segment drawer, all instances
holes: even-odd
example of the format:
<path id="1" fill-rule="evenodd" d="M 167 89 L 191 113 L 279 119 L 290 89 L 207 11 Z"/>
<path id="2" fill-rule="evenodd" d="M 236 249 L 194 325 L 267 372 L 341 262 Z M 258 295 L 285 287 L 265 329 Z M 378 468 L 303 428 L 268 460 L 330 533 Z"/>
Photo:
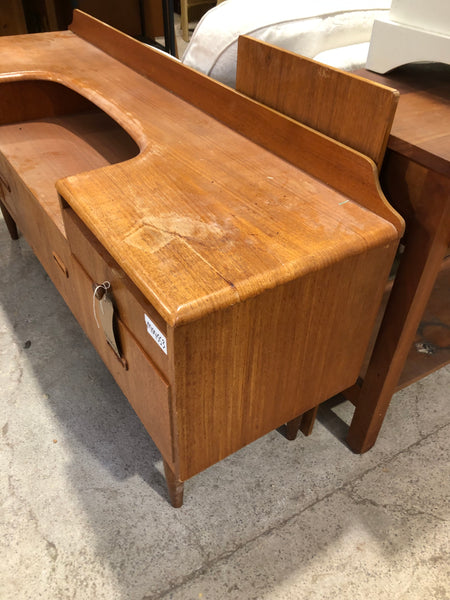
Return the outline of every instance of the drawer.
<path id="1" fill-rule="evenodd" d="M 11 207 L 13 204 L 11 201 L 11 186 L 8 179 L 5 175 L 5 169 L 1 167 L 1 162 L 0 164 L 0 198 L 10 214 L 12 215 L 12 211 Z"/>
<path id="2" fill-rule="evenodd" d="M 168 371 L 168 356 L 149 333 L 148 324 L 148 318 L 167 339 L 167 324 L 122 270 L 70 207 L 65 206 L 63 210 L 63 216 L 67 236 L 72 253 L 77 259 L 94 282 L 98 284 L 108 281 L 111 285 L 111 289 L 116 307 L 118 317 L 129 329 L 161 371 L 167 375 Z"/>
<path id="3" fill-rule="evenodd" d="M 14 220 L 18 223 L 20 215 L 24 213 L 25 206 L 22 208 L 19 200 L 23 193 L 23 183 L 20 178 L 15 172 L 3 155 L 0 152 L 0 197 L 4 205 Z"/>
<path id="4" fill-rule="evenodd" d="M 76 258 L 72 258 L 71 275 L 76 292 L 76 301 L 73 308 L 74 314 L 93 345 L 106 365 L 165 459 L 173 465 L 175 457 L 174 444 L 172 433 L 171 402 L 170 386 L 155 364 L 151 360 L 126 326 L 121 320 L 117 318 L 116 327 L 124 360 L 122 363 L 107 342 L 102 329 L 97 326 L 93 310 L 93 280 L 85 271 Z"/>
<path id="5" fill-rule="evenodd" d="M 60 210 L 55 196 L 54 208 L 58 210 L 57 214 L 52 213 L 49 206 L 42 206 L 39 201 L 0 153 L 0 192 L 3 203 L 23 236 L 32 249 L 56 287 L 67 303 L 70 303 L 71 291 L 70 273 L 71 253 L 64 231 Z"/>

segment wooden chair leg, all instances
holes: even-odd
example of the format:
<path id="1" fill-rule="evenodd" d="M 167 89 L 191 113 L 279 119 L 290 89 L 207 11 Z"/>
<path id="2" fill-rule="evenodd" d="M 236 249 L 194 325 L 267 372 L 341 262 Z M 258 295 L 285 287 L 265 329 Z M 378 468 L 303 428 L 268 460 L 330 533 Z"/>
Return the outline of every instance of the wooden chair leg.
<path id="1" fill-rule="evenodd" d="M 17 227 L 15 222 L 2 202 L 0 202 L 0 209 L 2 213 L 4 219 L 10 236 L 13 240 L 17 240 L 19 237 Z"/>
<path id="2" fill-rule="evenodd" d="M 187 0 L 181 0 L 180 13 L 181 11 L 181 21 L 182 37 L 185 42 L 189 42 L 189 29 L 188 4 Z"/>
<path id="3" fill-rule="evenodd" d="M 178 508 L 182 506 L 183 502 L 184 482 L 180 481 L 173 472 L 169 465 L 163 460 L 165 476 L 170 500 L 173 507 Z"/>

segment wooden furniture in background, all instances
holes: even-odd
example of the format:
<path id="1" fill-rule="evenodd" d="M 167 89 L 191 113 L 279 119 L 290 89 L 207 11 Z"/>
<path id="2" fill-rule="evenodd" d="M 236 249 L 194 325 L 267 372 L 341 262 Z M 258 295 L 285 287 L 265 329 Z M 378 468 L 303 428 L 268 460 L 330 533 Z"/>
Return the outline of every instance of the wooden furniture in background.
<path id="1" fill-rule="evenodd" d="M 180 11 L 182 36 L 184 41 L 189 42 L 189 13 L 190 9 L 200 6 L 204 6 L 207 9 L 212 7 L 216 4 L 215 0 L 180 0 Z"/>
<path id="2" fill-rule="evenodd" d="M 180 507 L 184 481 L 252 441 L 318 405 L 349 386 L 357 379 L 404 223 L 389 207 L 380 191 L 376 166 L 370 158 L 319 132 L 202 75 L 77 11 L 70 31 L 0 39 L 0 84 L 0 201 L 12 234 L 17 224 L 161 451 L 172 504 Z M 102 306 L 110 310 L 115 302 L 114 328 L 104 323 Z M 382 96 L 390 111 L 397 100 L 394 93 Z M 379 127 L 384 131 L 387 119 L 380 119 Z"/>
<path id="3" fill-rule="evenodd" d="M 71 0 L 21 0 L 21 2 L 26 23 L 26 30 L 23 32 L 34 33 L 48 31 L 66 30 L 71 20 L 73 6 Z"/>
<path id="4" fill-rule="evenodd" d="M 145 28 L 144 28 L 146 36 L 153 39 L 164 36 L 165 32 L 164 27 L 163 1 L 159 0 L 141 0 L 141 3 L 144 15 Z"/>
<path id="5" fill-rule="evenodd" d="M 8 2 L 4 2 L 0 3 L 0 35 L 5 36 L 27 33 L 27 29 L 25 17 L 21 0 L 11 0 Z"/>
<path id="6" fill-rule="evenodd" d="M 136 37 L 142 36 L 144 32 L 144 24 L 141 19 L 141 14 L 139 0 L 135 0 L 124 2 L 121 0 L 76 0 L 76 5 L 79 10 L 83 11 L 131 36 Z"/>
<path id="7" fill-rule="evenodd" d="M 361 389 L 357 387 L 348 392 L 356 404 L 355 414 L 349 430 L 348 443 L 355 452 L 366 452 L 375 442 L 393 393 L 433 371 L 450 361 L 450 282 L 449 259 L 445 260 L 450 243 L 450 66 L 438 64 L 404 66 L 383 77 L 367 71 L 360 73 L 367 79 L 396 87 L 400 92 L 399 106 L 394 121 L 382 174 L 382 186 L 389 200 L 406 220 L 405 247 L 383 320 Z"/>
<path id="8" fill-rule="evenodd" d="M 174 27 L 174 17 L 173 0 L 134 0 L 126 2 L 119 0 L 74 0 L 75 7 L 131 36 L 159 47 L 156 38 L 164 37 L 164 44 L 160 47 L 173 55 L 177 55 Z"/>
<path id="9" fill-rule="evenodd" d="M 47 17 L 48 30 L 55 31 L 59 29 L 59 26 L 57 14 L 56 4 L 55 0 L 45 0 L 44 4 L 46 17 Z"/>

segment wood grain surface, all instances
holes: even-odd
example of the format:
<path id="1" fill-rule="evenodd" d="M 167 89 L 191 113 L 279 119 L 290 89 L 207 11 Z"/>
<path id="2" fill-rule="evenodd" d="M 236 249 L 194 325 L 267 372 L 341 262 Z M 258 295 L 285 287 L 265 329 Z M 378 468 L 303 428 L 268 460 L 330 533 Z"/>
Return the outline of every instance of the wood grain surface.
<path id="1" fill-rule="evenodd" d="M 399 232 L 403 230 L 404 225 L 400 216 L 394 211 L 384 197 L 378 184 L 378 173 L 373 161 L 363 154 L 320 133 L 300 122 L 289 118 L 261 103 L 255 101 L 231 88 L 227 87 L 163 54 L 144 47 L 138 42 L 77 11 L 75 11 L 71 30 L 108 54 L 201 110 L 256 143 L 322 181 L 394 224 Z"/>
<path id="2" fill-rule="evenodd" d="M 296 120 L 205 77 L 85 15 L 77 12 L 72 31 L 0 39 L 0 103 L 0 180 L 2 208 L 23 233 L 161 451 L 173 505 L 181 505 L 183 481 L 273 429 L 307 412 L 313 416 L 316 405 L 354 383 L 358 375 L 403 225 L 380 191 L 376 165 L 370 158 Z M 93 290 L 102 279 L 109 280 L 120 358 L 112 350 L 95 321 Z M 148 316 L 166 339 L 165 351 L 157 344 L 148 327 Z"/>
<path id="3" fill-rule="evenodd" d="M 169 324 L 179 324 L 246 298 L 340 259 L 343 253 L 362 251 L 369 245 L 382 245 L 398 238 L 398 230 L 330 187 L 334 183 L 327 178 L 322 182 L 274 155 L 81 39 L 70 31 L 46 35 L 18 36 L 0 47 L 14 79 L 49 79 L 60 82 L 83 95 L 108 113 L 137 143 L 141 152 L 136 158 L 107 168 L 69 177 L 58 183 L 57 188 L 102 244 Z M 394 212 L 385 203 L 369 160 L 326 137 L 306 129 L 315 142 L 308 148 L 308 160 L 323 165 L 331 155 L 324 150 L 332 147 L 331 163 L 346 155 L 348 160 L 335 163 L 340 179 L 349 181 L 355 173 L 361 174 L 352 159 L 358 156 L 367 167 L 359 196 L 365 200 L 372 194 L 401 230 Z M 300 125 L 267 108 L 267 116 L 276 118 L 269 129 L 274 132 L 279 118 L 296 127 Z M 159 60 L 158 53 L 146 48 L 149 60 Z M 175 286 L 167 271 L 179 274 Z M 98 78 L 98 72 L 108 72 L 108 78 Z M 263 106 L 248 100 L 251 106 Z M 53 51 L 48 53 L 50 38 Z"/>
<path id="4" fill-rule="evenodd" d="M 406 220 L 405 246 L 362 387 L 356 395 L 356 410 L 351 424 L 347 441 L 354 452 L 366 452 L 375 443 L 393 394 L 397 389 L 417 380 L 448 362 L 448 307 L 449 293 L 448 260 L 444 261 L 450 245 L 450 66 L 426 63 L 402 66 L 383 77 L 365 70 L 360 73 L 366 77 L 394 85 L 400 90 L 401 95 L 381 176 L 383 187 L 391 201 Z"/>
<path id="5" fill-rule="evenodd" d="M 237 90 L 352 148 L 373 159 L 379 169 L 382 162 L 398 99 L 399 93 L 395 90 L 379 84 L 374 84 L 365 79 L 325 65 L 320 65 L 313 60 L 246 36 L 240 36 L 238 46 L 236 86 Z M 322 110 L 325 105 L 328 109 Z"/>

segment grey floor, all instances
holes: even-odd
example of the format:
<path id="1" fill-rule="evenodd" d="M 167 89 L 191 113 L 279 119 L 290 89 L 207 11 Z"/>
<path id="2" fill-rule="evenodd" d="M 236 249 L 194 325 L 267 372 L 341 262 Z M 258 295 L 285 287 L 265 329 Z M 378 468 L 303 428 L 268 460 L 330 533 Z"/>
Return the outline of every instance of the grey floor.
<path id="1" fill-rule="evenodd" d="M 23 239 L 13 243 L 0 219 L 0 407 L 1 453 L 0 600 L 47 598 L 93 600 L 198 600 L 382 599 L 450 599 L 450 435 L 450 367 L 445 368 L 396 395 L 376 447 L 361 457 L 351 453 L 342 440 L 352 409 L 346 404 L 324 407 L 311 437 L 289 442 L 275 431 L 185 483 L 185 506 L 177 511 L 168 504 L 159 453 Z"/>

